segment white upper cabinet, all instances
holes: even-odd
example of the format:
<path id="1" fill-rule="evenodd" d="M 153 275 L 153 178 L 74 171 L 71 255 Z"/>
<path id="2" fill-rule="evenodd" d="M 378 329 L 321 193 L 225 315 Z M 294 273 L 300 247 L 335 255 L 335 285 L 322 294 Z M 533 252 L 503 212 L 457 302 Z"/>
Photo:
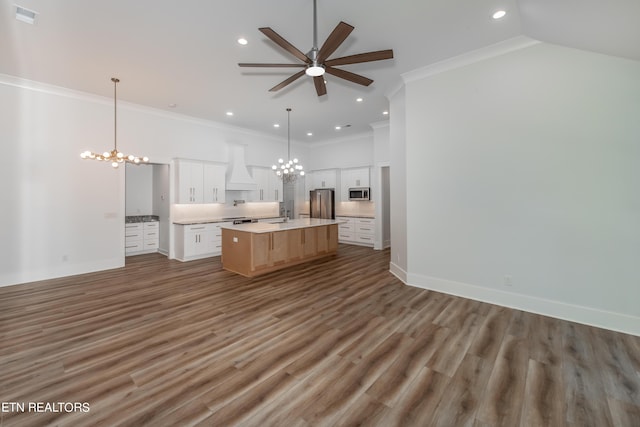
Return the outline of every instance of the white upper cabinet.
<path id="1" fill-rule="evenodd" d="M 226 166 L 219 164 L 213 164 L 192 160 L 186 160 L 180 159 L 175 161 L 177 182 L 177 203 L 184 204 L 221 203 L 225 203 L 225 176 Z"/>
<path id="2" fill-rule="evenodd" d="M 225 179 L 226 168 L 224 165 L 204 163 L 203 168 L 203 197 L 204 203 L 225 203 L 225 191 L 226 177 Z"/>
<path id="3" fill-rule="evenodd" d="M 252 191 L 251 200 L 255 202 L 283 202 L 283 187 L 281 179 L 275 174 L 271 168 L 254 167 L 251 169 L 252 173 L 252 177 L 256 182 L 258 190 Z"/>
<path id="4" fill-rule="evenodd" d="M 314 171 L 312 174 L 312 180 L 313 184 L 311 189 L 330 188 L 336 188 L 337 179 L 336 169 L 330 169 L 328 170 L 324 170 Z"/>
<path id="5" fill-rule="evenodd" d="M 347 189 L 357 187 L 370 187 L 370 169 L 368 168 L 341 169 L 341 201 L 349 201 L 349 193 Z"/>
<path id="6" fill-rule="evenodd" d="M 201 162 L 186 160 L 180 160 L 175 162 L 177 171 L 177 203 L 186 204 L 203 203 L 203 165 Z"/>

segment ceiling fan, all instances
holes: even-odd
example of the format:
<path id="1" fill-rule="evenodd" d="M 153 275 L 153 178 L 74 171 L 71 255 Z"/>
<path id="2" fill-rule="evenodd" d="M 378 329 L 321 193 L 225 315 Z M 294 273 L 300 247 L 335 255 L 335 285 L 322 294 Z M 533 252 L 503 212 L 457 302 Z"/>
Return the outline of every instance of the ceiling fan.
<path id="1" fill-rule="evenodd" d="M 239 63 L 239 67 L 255 67 L 278 68 L 299 67 L 305 69 L 294 74 L 269 90 L 273 92 L 278 91 L 306 74 L 312 77 L 318 97 L 327 94 L 325 81 L 323 76 L 325 72 L 340 78 L 365 86 L 368 86 L 374 81 L 366 77 L 334 67 L 336 66 L 384 60 L 393 58 L 393 53 L 391 49 L 369 52 L 332 59 L 327 59 L 344 41 L 354 29 L 354 27 L 342 21 L 338 24 L 319 50 L 317 46 L 317 21 L 316 0 L 313 0 L 313 8 L 313 47 L 306 55 L 282 37 L 269 27 L 258 28 L 260 31 L 279 46 L 303 62 L 303 64 L 277 64 L 255 63 Z"/>

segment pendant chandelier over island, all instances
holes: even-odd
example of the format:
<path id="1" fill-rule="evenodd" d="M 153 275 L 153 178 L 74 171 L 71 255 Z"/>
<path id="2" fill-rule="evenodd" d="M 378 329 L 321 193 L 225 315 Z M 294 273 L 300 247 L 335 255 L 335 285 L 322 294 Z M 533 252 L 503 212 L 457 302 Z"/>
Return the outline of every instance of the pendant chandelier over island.
<path id="1" fill-rule="evenodd" d="M 305 176 L 304 168 L 297 158 L 291 159 L 290 140 L 290 116 L 291 108 L 287 108 L 287 136 L 288 152 L 286 164 L 283 158 L 279 158 L 277 164 L 272 165 L 272 169 L 278 177 L 280 177 L 284 183 L 292 183 L 296 182 L 298 176 Z"/>

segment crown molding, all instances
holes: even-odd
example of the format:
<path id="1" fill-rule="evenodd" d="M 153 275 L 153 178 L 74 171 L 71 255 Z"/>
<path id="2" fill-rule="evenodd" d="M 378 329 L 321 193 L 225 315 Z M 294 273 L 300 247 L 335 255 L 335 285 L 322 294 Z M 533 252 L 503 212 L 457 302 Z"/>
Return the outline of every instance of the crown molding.
<path id="1" fill-rule="evenodd" d="M 519 36 L 466 53 L 411 71 L 401 74 L 404 84 L 414 81 L 426 78 L 445 72 L 481 61 L 533 46 L 542 42 L 525 36 Z"/>
<path id="2" fill-rule="evenodd" d="M 118 100 L 118 109 L 140 112 L 160 117 L 199 125 L 219 130 L 223 130 L 240 133 L 249 136 L 281 142 L 282 138 L 248 129 L 211 120 L 203 119 L 133 103 Z M 92 103 L 112 106 L 114 101 L 112 97 L 106 97 L 40 82 L 0 73 L 0 85 L 10 86 L 31 91 Z"/>

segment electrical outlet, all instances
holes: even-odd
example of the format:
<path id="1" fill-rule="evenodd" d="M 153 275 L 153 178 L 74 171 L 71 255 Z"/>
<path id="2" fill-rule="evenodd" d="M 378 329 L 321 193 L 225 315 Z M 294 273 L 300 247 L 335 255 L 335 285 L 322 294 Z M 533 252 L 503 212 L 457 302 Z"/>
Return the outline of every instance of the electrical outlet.
<path id="1" fill-rule="evenodd" d="M 504 278 L 504 285 L 508 287 L 511 287 L 513 284 L 513 279 L 511 275 L 505 275 Z"/>

